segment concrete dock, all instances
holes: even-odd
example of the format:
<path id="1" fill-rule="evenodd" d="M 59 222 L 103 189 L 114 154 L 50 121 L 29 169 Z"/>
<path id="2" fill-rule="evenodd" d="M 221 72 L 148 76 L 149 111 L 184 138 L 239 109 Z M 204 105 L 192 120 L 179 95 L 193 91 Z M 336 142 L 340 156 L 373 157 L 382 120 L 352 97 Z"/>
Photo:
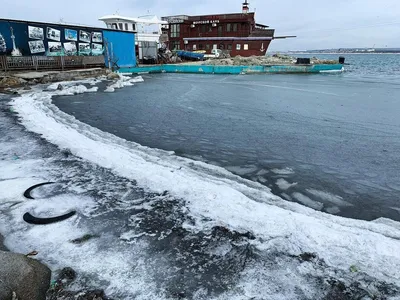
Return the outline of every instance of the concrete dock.
<path id="1" fill-rule="evenodd" d="M 184 73 L 207 74 L 231 74 L 235 75 L 244 74 L 261 74 L 304 73 L 338 72 L 343 71 L 343 65 L 338 63 L 339 64 L 321 64 L 299 65 L 294 64 L 286 65 L 270 65 L 248 66 L 244 65 L 240 66 L 224 65 L 207 65 L 185 64 L 175 64 L 153 65 L 144 65 L 132 68 L 122 68 L 118 70 L 119 73 L 128 74 L 159 73 Z"/>

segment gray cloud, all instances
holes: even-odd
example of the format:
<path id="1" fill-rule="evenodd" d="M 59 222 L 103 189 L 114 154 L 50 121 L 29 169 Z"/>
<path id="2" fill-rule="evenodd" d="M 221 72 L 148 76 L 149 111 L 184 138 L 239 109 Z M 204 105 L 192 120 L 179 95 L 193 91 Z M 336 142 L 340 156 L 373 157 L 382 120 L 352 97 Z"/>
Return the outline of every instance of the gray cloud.
<path id="1" fill-rule="evenodd" d="M 267 0 L 251 0 L 251 9 L 256 11 L 257 22 L 267 24 L 276 29 L 276 35 L 298 35 L 296 39 L 273 41 L 270 50 L 276 50 L 330 48 L 349 47 L 400 47 L 400 0 L 338 0 L 334 2 L 330 0 Z M 114 1 L 104 0 L 91 1 L 71 0 L 65 3 L 59 3 L 52 0 L 20 0 L 16 1 L 0 0 L 0 18 L 20 19 L 37 21 L 58 22 L 62 19 L 66 22 L 104 27 L 97 19 L 101 16 L 118 12 L 120 15 L 135 16 L 150 14 L 155 14 L 159 16 L 175 14 L 205 14 L 237 12 L 241 10 L 241 0 L 208 0 L 196 1 L 168 0 L 149 0 L 145 1 L 133 0 L 118 0 Z"/>

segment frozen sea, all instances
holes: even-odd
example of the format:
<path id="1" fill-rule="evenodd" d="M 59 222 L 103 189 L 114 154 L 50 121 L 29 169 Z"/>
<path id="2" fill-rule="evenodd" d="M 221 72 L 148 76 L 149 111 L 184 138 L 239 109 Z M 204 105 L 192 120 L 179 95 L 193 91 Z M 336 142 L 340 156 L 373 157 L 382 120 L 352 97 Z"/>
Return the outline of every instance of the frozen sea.
<path id="1" fill-rule="evenodd" d="M 349 55 L 346 62 L 350 63 L 345 74 L 303 75 L 248 75 L 244 76 L 169 74 L 145 75 L 145 83 L 121 90 L 113 94 L 95 94 L 56 98 L 54 102 L 61 110 L 94 127 L 148 147 L 172 151 L 177 155 L 207 162 L 224 168 L 240 176 L 266 185 L 277 195 L 291 201 L 296 201 L 312 208 L 347 217 L 369 220 L 385 217 L 400 221 L 400 104 L 400 55 Z"/>
<path id="2" fill-rule="evenodd" d="M 64 91 L 56 90 L 57 85 L 43 86 L 13 98 L 3 96 L 0 101 L 0 231 L 5 237 L 5 243 L 11 250 L 23 253 L 38 250 L 38 258 L 48 264 L 55 273 L 65 266 L 73 267 L 80 275 L 74 287 L 103 288 L 114 299 L 400 299 L 400 178 L 399 174 L 400 118 L 400 55 L 347 55 L 346 73 L 313 75 L 248 75 L 238 76 L 212 75 L 148 74 L 138 78 L 123 78 L 114 93 L 104 93 L 107 82 L 91 81 L 63 83 Z M 21 216 L 27 211 L 36 216 L 53 216 L 76 209 L 77 215 L 65 221 L 45 226 L 25 224 Z M 49 181 L 56 183 L 34 190 L 34 200 L 25 199 L 22 194 L 25 189 L 35 184 Z M 97 236 L 81 245 L 70 242 L 86 234 Z"/>

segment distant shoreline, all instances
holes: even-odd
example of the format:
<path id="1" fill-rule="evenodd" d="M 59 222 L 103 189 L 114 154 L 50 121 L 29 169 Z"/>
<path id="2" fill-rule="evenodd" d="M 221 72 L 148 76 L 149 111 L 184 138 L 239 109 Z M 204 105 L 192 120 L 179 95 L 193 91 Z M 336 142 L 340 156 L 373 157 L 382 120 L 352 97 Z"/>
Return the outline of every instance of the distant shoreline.
<path id="1" fill-rule="evenodd" d="M 400 51 L 399 53 L 395 53 L 373 52 L 369 52 L 371 53 L 366 52 L 362 53 L 350 52 L 344 52 L 346 53 L 340 52 L 287 52 L 285 53 L 292 54 L 302 54 L 319 55 L 323 54 L 336 55 L 344 55 L 348 54 L 361 55 L 372 55 L 376 54 L 387 55 L 400 55 Z"/>

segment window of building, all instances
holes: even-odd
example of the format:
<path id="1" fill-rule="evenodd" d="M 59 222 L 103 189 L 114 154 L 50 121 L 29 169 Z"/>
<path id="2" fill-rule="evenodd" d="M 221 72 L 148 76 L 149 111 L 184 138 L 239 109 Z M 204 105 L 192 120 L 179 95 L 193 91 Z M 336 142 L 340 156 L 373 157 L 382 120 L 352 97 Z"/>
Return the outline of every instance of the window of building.
<path id="1" fill-rule="evenodd" d="M 227 30 L 225 31 L 230 32 L 232 31 L 232 24 L 231 23 L 227 23 Z"/>
<path id="2" fill-rule="evenodd" d="M 198 46 L 199 50 L 203 50 L 204 48 L 203 49 L 203 44 L 199 44 L 199 48 Z"/>
<path id="3" fill-rule="evenodd" d="M 223 30 L 223 29 L 222 25 L 219 25 L 218 28 L 218 36 L 222 36 Z"/>
<path id="4" fill-rule="evenodd" d="M 172 24 L 171 27 L 171 36 L 172 38 L 176 37 L 180 37 L 180 24 Z"/>
<path id="5" fill-rule="evenodd" d="M 244 50 L 248 50 L 249 46 L 248 44 L 244 44 Z"/>
<path id="6" fill-rule="evenodd" d="M 239 24 L 235 23 L 233 25 L 233 31 L 236 32 L 238 31 L 238 25 Z"/>
<path id="7" fill-rule="evenodd" d="M 118 23 L 118 26 L 120 30 L 123 30 L 123 23 Z"/>
<path id="8" fill-rule="evenodd" d="M 180 41 L 173 41 L 171 45 L 172 46 L 172 50 L 180 50 Z"/>
<path id="9" fill-rule="evenodd" d="M 207 29 L 206 26 L 208 25 L 201 25 L 201 32 L 204 33 L 208 30 Z"/>
<path id="10" fill-rule="evenodd" d="M 135 24 L 132 24 L 132 30 L 135 31 L 136 31 L 136 27 Z"/>
<path id="11" fill-rule="evenodd" d="M 125 23 L 125 30 L 128 31 L 129 30 L 128 27 L 128 23 Z"/>
<path id="12" fill-rule="evenodd" d="M 241 50 L 241 44 L 237 44 L 236 46 L 236 50 Z"/>
<path id="13" fill-rule="evenodd" d="M 232 44 L 228 44 L 227 46 L 227 50 L 232 50 Z"/>
<path id="14" fill-rule="evenodd" d="M 219 48 L 219 49 L 224 50 L 225 49 L 225 45 L 222 43 L 220 43 Z"/>
<path id="15" fill-rule="evenodd" d="M 210 44 L 206 44 L 206 50 L 210 50 Z"/>
<path id="16" fill-rule="evenodd" d="M 193 51 L 196 51 L 197 49 L 197 45 L 195 44 L 193 44 Z"/>

